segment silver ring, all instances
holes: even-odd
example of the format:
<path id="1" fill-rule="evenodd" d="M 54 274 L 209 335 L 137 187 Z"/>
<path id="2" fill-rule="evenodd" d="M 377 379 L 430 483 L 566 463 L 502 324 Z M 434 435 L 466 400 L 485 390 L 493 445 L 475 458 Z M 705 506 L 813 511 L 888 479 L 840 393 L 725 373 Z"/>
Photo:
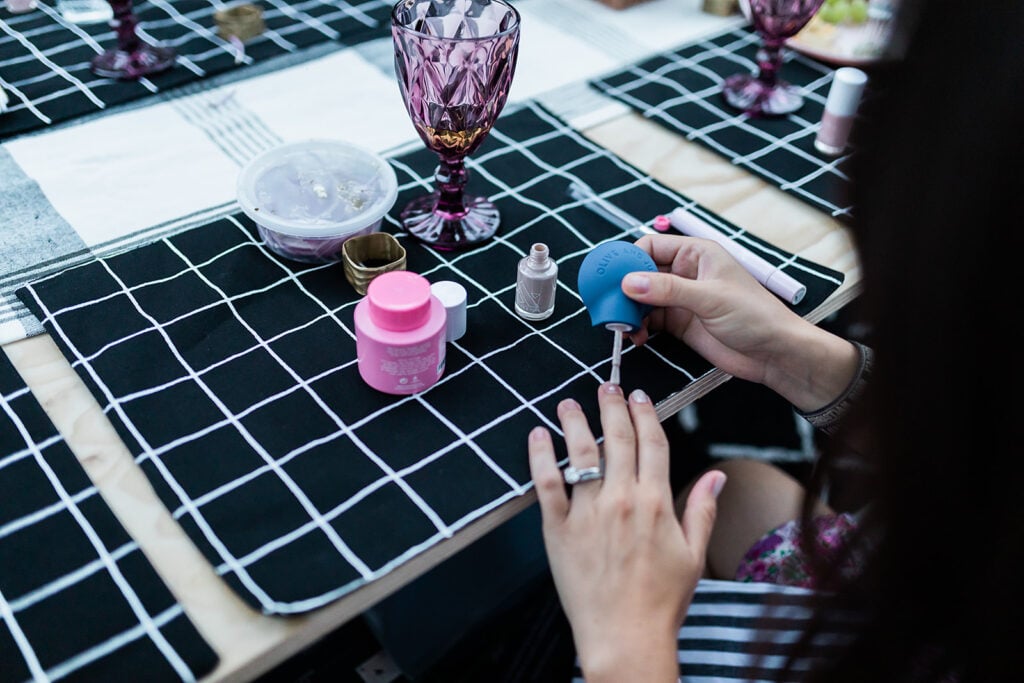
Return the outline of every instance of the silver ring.
<path id="1" fill-rule="evenodd" d="M 567 484 L 572 485 L 593 480 L 598 480 L 603 478 L 603 472 L 601 466 L 595 466 L 578 469 L 569 465 L 563 472 L 564 479 Z"/>

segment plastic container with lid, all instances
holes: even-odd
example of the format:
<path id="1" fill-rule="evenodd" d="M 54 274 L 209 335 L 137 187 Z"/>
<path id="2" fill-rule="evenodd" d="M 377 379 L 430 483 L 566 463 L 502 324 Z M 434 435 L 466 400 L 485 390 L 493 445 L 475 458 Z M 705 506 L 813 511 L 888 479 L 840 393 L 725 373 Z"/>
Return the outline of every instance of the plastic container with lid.
<path id="1" fill-rule="evenodd" d="M 242 211 L 256 223 L 260 235 L 269 249 L 284 257 L 302 262 L 323 263 L 338 261 L 341 257 L 341 246 L 349 238 L 378 231 L 384 215 L 392 208 L 397 196 L 397 180 L 394 170 L 384 158 L 361 147 L 337 140 L 316 139 L 285 144 L 267 151 L 252 159 L 240 172 L 237 183 L 237 198 Z"/>
<path id="2" fill-rule="evenodd" d="M 377 276 L 369 284 L 366 296 L 357 304 L 354 315 L 359 373 L 365 382 L 377 390 L 391 394 L 411 394 L 427 389 L 439 380 L 444 370 L 446 354 L 446 308 L 431 291 L 430 283 L 422 276 L 409 271 L 390 271 Z"/>

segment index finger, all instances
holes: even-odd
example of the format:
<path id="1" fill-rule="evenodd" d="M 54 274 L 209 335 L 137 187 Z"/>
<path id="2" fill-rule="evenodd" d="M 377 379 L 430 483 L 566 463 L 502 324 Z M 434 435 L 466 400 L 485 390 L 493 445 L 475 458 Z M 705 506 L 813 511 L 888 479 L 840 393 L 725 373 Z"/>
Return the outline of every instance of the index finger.
<path id="1" fill-rule="evenodd" d="M 688 277 L 695 278 L 697 269 L 697 251 L 700 240 L 682 235 L 674 235 L 658 234 L 642 236 L 635 244 L 648 253 L 658 266 L 667 266 L 670 272 Z"/>

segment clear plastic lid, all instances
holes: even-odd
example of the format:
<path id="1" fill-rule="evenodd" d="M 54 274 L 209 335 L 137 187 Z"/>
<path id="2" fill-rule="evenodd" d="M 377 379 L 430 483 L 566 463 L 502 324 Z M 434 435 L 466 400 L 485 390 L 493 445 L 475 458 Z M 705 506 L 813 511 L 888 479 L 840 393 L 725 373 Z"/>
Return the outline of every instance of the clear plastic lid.
<path id="1" fill-rule="evenodd" d="M 357 231 L 378 220 L 392 208 L 397 197 L 397 178 L 391 165 L 382 157 L 361 147 L 337 140 L 316 139 L 286 144 L 264 152 L 249 162 L 240 172 L 237 183 L 237 199 L 242 210 L 253 220 L 267 229 L 298 237 L 329 237 Z"/>

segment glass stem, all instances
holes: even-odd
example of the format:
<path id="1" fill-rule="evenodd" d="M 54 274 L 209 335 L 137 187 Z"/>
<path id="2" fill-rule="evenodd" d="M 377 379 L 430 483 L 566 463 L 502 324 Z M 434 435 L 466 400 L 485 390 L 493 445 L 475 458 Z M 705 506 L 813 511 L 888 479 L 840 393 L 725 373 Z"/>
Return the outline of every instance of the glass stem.
<path id="1" fill-rule="evenodd" d="M 770 87 L 774 87 L 778 79 L 778 73 L 781 67 L 783 42 L 782 40 L 764 38 L 761 47 L 757 52 L 757 56 L 759 71 L 758 79 L 764 84 Z"/>
<path id="2" fill-rule="evenodd" d="M 468 178 L 468 172 L 465 167 L 463 158 L 442 158 L 435 174 L 435 181 L 439 196 L 437 204 L 437 210 L 453 217 L 460 218 L 466 214 L 466 209 L 464 205 L 464 191 Z"/>
<path id="3" fill-rule="evenodd" d="M 133 12 L 133 5 L 132 0 L 114 0 L 111 4 L 113 11 L 113 20 L 117 37 L 118 48 L 124 52 L 133 53 L 139 48 L 140 42 L 136 32 L 137 18 Z"/>

